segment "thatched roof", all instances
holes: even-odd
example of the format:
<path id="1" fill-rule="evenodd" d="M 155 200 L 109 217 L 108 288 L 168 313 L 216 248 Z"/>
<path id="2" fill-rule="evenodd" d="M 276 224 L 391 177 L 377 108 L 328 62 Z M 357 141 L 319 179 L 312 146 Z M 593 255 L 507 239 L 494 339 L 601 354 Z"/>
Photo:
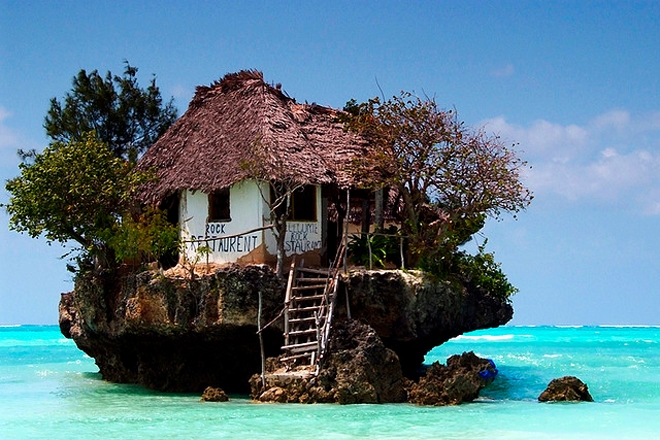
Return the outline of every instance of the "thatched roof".
<path id="1" fill-rule="evenodd" d="M 338 110 L 313 104 L 300 104 L 284 94 L 279 86 L 275 87 L 264 82 L 262 73 L 257 71 L 243 71 L 228 75 L 210 86 L 198 87 L 186 113 L 147 151 L 138 164 L 139 170 L 155 169 L 160 180 L 146 186 L 141 194 L 143 201 L 155 203 L 181 189 L 199 190 L 209 192 L 228 187 L 251 176 L 256 160 L 269 178 L 275 180 L 291 179 L 300 183 L 313 184 L 335 183 L 347 187 L 352 181 L 345 169 L 355 155 L 363 154 L 365 143 L 353 133 L 346 132 L 336 118 Z"/>

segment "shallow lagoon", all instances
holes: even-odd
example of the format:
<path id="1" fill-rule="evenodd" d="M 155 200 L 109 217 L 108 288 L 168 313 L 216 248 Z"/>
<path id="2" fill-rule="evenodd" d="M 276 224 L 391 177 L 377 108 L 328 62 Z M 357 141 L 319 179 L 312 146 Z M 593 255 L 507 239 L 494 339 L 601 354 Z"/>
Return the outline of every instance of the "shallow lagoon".
<path id="1" fill-rule="evenodd" d="M 427 362 L 444 361 L 452 354 L 471 350 L 496 362 L 501 374 L 483 393 L 478 402 L 455 407 L 419 407 L 407 404 L 385 405 L 293 405 L 252 403 L 246 396 L 235 396 L 227 403 L 202 403 L 197 395 L 177 395 L 152 392 L 135 386 L 111 384 L 101 380 L 93 361 L 77 349 L 73 342 L 62 337 L 57 326 L 0 327 L 0 432 L 3 439 L 47 438 L 52 439 L 88 438 L 167 439 L 265 438 L 270 439 L 315 438 L 343 439 L 356 438 L 391 439 L 432 438 L 512 439 L 535 438 L 654 438 L 660 430 L 660 327 L 506 327 L 470 333 L 434 349 L 427 356 Z M 540 404 L 535 399 L 551 379 L 567 374 L 576 375 L 587 383 L 596 402 L 575 404 Z"/>

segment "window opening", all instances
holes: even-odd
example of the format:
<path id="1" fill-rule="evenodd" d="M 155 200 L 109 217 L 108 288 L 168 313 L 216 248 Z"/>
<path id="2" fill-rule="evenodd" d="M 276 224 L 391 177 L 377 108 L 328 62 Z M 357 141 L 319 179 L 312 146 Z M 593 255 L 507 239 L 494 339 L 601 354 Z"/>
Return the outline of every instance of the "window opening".
<path id="1" fill-rule="evenodd" d="M 226 222 L 231 221 L 230 210 L 230 192 L 228 188 L 222 190 L 216 191 L 208 195 L 208 222 Z"/>
<path id="2" fill-rule="evenodd" d="M 313 222 L 317 221 L 317 208 L 316 197 L 317 191 L 315 186 L 309 185 L 310 186 L 305 186 L 294 191 L 290 199 L 290 214 L 287 220 L 290 221 L 309 221 Z M 285 202 L 278 206 L 275 211 L 279 216 L 285 208 Z M 276 197 L 273 187 L 271 185 L 270 194 L 271 201 L 275 201 Z"/>

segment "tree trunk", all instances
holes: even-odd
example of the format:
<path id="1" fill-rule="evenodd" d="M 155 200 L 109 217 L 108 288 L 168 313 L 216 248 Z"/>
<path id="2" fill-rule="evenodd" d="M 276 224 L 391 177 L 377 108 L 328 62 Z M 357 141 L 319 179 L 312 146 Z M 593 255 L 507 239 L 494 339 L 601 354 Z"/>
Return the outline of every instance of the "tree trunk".
<path id="1" fill-rule="evenodd" d="M 375 190 L 375 230 L 380 231 L 384 229 L 384 190 L 382 187 Z"/>
<path id="2" fill-rule="evenodd" d="M 279 278 L 283 278 L 283 272 L 285 253 L 285 246 L 286 232 L 287 224 L 286 219 L 280 218 L 276 218 L 275 231 L 277 245 L 276 258 L 276 274 Z"/>
<path id="3" fill-rule="evenodd" d="M 367 198 L 363 199 L 362 204 L 362 223 L 361 232 L 364 236 L 370 232 L 371 216 L 371 208 L 369 196 Z"/>

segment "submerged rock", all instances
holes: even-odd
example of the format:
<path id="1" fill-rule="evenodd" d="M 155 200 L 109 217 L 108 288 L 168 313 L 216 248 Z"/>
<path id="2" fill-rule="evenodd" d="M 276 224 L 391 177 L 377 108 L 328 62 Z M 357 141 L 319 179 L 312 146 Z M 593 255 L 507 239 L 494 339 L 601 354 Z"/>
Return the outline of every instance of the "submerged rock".
<path id="1" fill-rule="evenodd" d="M 491 360 L 480 358 L 471 351 L 460 355 L 451 356 L 447 361 L 447 366 L 435 362 L 427 370 L 425 375 L 420 378 L 418 383 L 413 384 L 409 389 L 408 402 L 421 405 L 454 405 L 472 401 L 477 398 L 481 389 L 494 380 L 498 373 L 495 365 Z"/>
<path id="2" fill-rule="evenodd" d="M 565 376 L 560 378 L 554 379 L 550 382 L 546 389 L 539 395 L 538 400 L 542 402 L 573 401 L 582 401 L 593 402 L 593 399 L 588 390 L 588 386 L 578 378 L 573 376 Z"/>

